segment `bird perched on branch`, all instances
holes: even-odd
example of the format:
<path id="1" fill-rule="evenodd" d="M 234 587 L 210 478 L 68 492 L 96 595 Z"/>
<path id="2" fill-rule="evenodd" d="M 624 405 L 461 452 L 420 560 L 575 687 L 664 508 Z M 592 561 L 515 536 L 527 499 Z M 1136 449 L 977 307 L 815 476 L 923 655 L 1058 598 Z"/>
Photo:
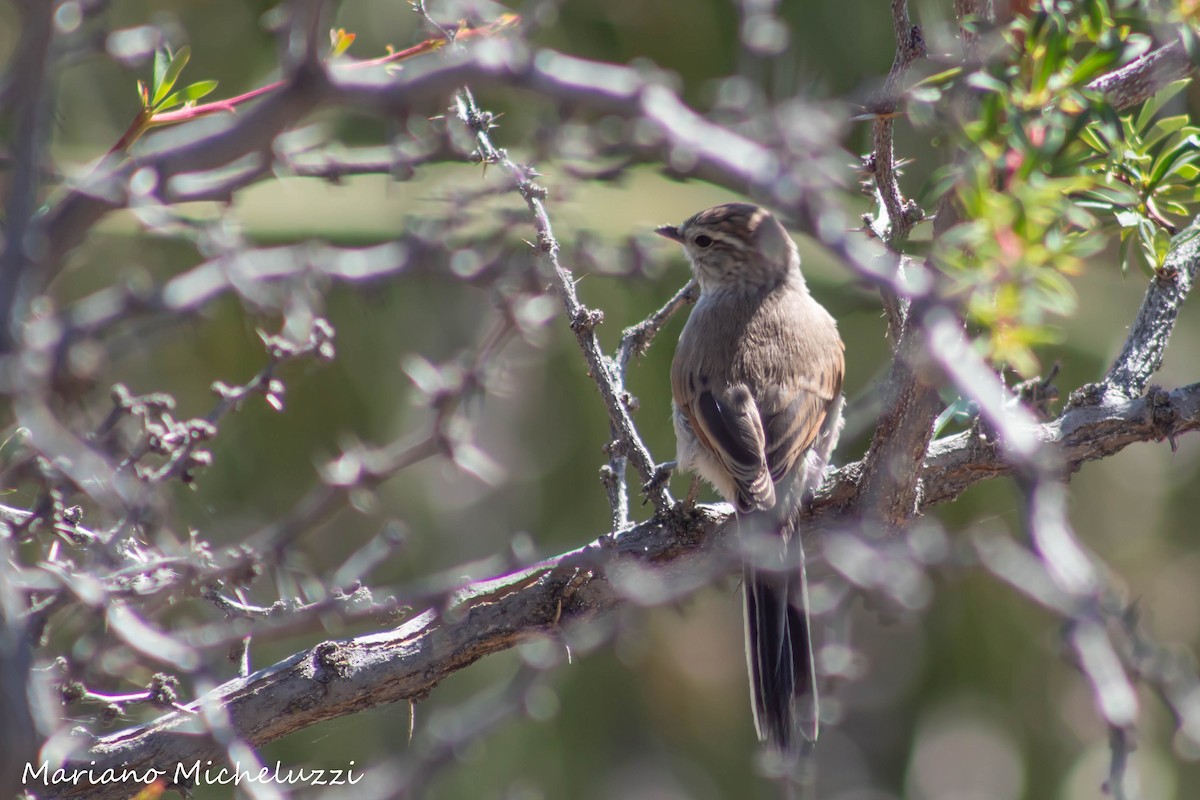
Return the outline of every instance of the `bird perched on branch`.
<path id="1" fill-rule="evenodd" d="M 797 246 L 771 212 L 751 204 L 729 203 L 702 211 L 677 226 L 661 226 L 656 232 L 683 245 L 701 292 L 684 328 L 672 364 L 673 421 L 677 440 L 677 465 L 708 481 L 724 499 L 735 506 L 744 578 L 746 645 L 754 717 L 759 737 L 784 753 L 794 753 L 802 741 L 815 742 L 818 730 L 816 674 L 808 618 L 802 544 L 794 523 L 799 505 L 820 480 L 841 428 L 844 347 L 832 317 L 810 294 L 802 274 Z"/>

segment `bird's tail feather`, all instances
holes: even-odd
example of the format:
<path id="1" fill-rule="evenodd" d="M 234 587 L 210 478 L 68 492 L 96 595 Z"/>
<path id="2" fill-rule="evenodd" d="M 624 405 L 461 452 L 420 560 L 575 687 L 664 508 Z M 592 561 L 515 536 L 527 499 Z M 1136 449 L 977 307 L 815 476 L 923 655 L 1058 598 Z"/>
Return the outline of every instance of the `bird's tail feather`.
<path id="1" fill-rule="evenodd" d="M 814 660 L 809 629 L 807 588 L 802 559 L 800 570 L 770 571 L 757 568 L 748 561 L 744 566 L 746 647 L 755 722 L 759 737 L 785 753 L 793 752 L 803 742 L 815 742 L 817 735 L 817 690 Z M 799 537 L 792 537 L 791 546 L 800 547 Z"/>

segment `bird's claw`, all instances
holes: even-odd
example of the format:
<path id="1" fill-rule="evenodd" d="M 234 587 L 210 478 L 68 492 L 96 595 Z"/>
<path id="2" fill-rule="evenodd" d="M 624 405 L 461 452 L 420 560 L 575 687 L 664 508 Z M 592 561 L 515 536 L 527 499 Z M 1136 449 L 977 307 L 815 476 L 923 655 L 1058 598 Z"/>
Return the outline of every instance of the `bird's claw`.
<path id="1" fill-rule="evenodd" d="M 678 461 L 668 461 L 656 466 L 654 473 L 650 479 L 642 486 L 643 496 L 642 504 L 645 505 L 648 501 L 650 495 L 666 486 L 671 476 L 678 466 Z"/>

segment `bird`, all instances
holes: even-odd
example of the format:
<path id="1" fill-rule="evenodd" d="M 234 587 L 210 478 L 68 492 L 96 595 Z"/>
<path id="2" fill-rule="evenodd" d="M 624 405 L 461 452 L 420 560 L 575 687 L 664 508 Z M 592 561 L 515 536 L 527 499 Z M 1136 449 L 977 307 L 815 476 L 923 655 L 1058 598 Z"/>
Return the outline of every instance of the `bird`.
<path id="1" fill-rule="evenodd" d="M 660 225 L 655 232 L 682 245 L 699 288 L 699 297 L 683 329 L 671 364 L 672 418 L 677 443 L 676 468 L 694 473 L 688 500 L 694 500 L 699 478 L 709 482 L 721 497 L 734 506 L 743 564 L 745 640 L 753 713 L 758 738 L 780 752 L 791 755 L 818 736 L 817 679 L 810 627 L 802 544 L 794 522 L 797 510 L 821 479 L 842 428 L 844 346 L 833 317 L 811 295 L 801 271 L 799 252 L 793 239 L 770 211 L 749 203 L 727 203 L 703 210 L 678 225 Z"/>

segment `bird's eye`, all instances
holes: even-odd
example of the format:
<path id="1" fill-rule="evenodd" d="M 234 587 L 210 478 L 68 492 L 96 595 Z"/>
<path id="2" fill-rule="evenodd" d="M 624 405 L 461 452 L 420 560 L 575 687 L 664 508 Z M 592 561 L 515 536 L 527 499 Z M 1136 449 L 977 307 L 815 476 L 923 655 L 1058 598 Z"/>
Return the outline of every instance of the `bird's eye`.
<path id="1" fill-rule="evenodd" d="M 713 243 L 713 239 L 707 235 L 701 234 L 696 237 L 694 241 L 695 245 L 701 248 L 707 248 Z"/>

